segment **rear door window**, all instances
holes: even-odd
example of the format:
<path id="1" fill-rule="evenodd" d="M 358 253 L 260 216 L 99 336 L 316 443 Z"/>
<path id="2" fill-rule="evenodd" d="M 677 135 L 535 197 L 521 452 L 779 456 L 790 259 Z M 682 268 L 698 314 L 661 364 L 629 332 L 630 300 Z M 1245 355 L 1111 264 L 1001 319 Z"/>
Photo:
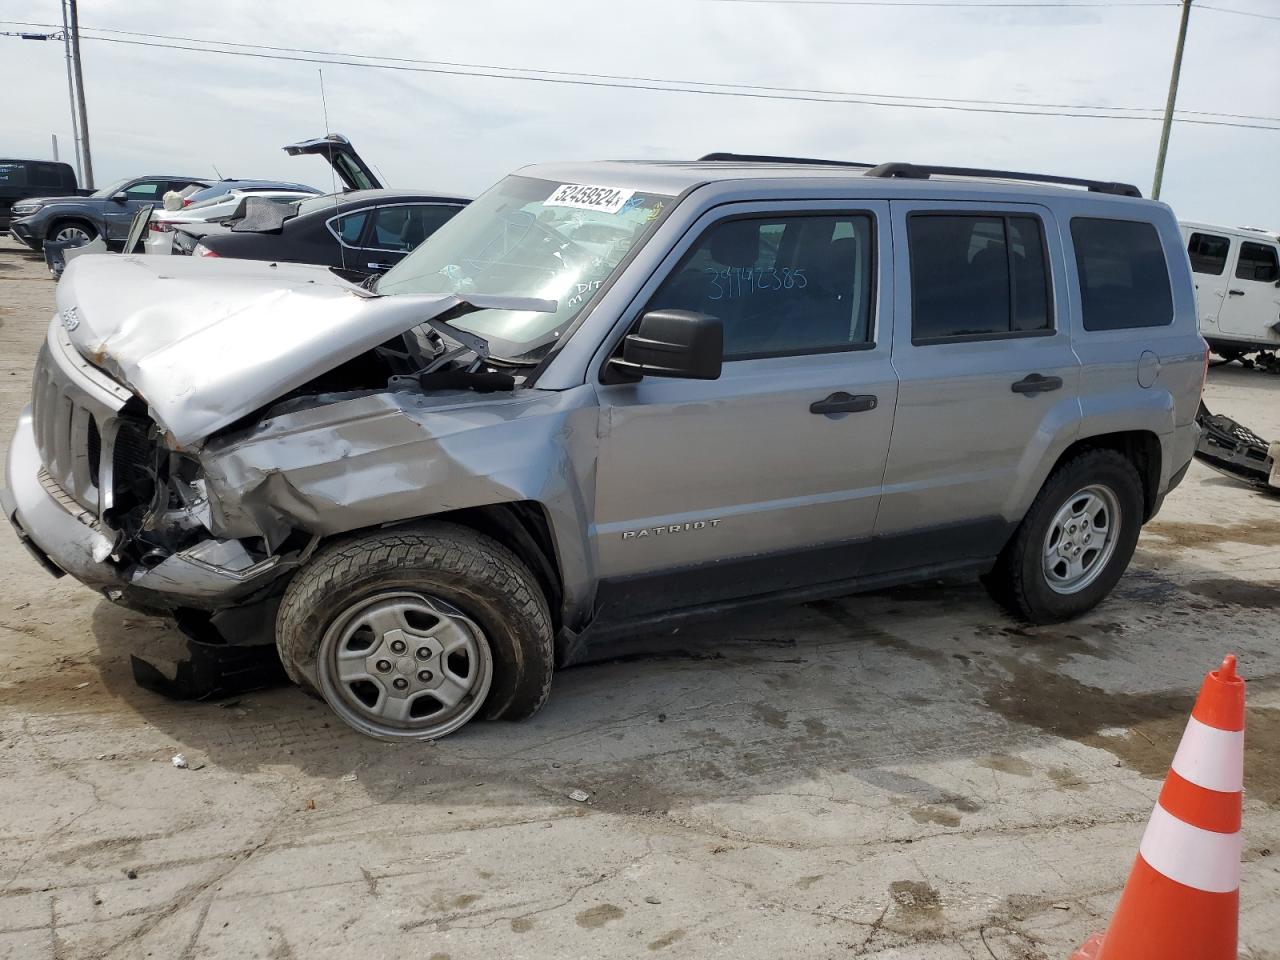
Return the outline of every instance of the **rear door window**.
<path id="1" fill-rule="evenodd" d="M 1190 234 L 1188 245 L 1188 252 L 1193 272 L 1217 276 L 1223 273 L 1230 250 L 1230 241 L 1227 237 L 1197 232 Z"/>
<path id="2" fill-rule="evenodd" d="M 372 231 L 365 245 L 369 248 L 405 252 L 411 251 L 457 213 L 460 208 L 452 205 L 436 204 L 400 204 L 379 208 L 375 213 Z"/>
<path id="3" fill-rule="evenodd" d="M 1255 242 L 1242 242 L 1235 273 L 1236 279 L 1273 283 L 1280 279 L 1280 264 L 1277 260 L 1276 247 Z"/>
<path id="4" fill-rule="evenodd" d="M 1170 325 L 1173 319 L 1172 293 L 1167 264 L 1159 236 L 1154 226 L 1149 222 L 1094 218 L 1072 218 L 1071 232 L 1080 284 L 1083 324 L 1086 331 L 1101 331 Z"/>
<path id="5" fill-rule="evenodd" d="M 912 302 L 912 343 L 927 344 L 958 340 L 993 339 L 1053 332 L 1051 293 L 1043 230 L 1039 218 L 1027 215 L 912 214 L 907 220 Z"/>
<path id="6" fill-rule="evenodd" d="M 866 214 L 755 216 L 721 221 L 706 230 L 655 293 L 647 309 L 681 309 L 707 314 L 723 320 L 725 361 L 847 350 L 870 346 L 873 334 L 873 218 Z M 586 235 L 581 242 L 586 246 L 611 242 L 607 235 Z"/>

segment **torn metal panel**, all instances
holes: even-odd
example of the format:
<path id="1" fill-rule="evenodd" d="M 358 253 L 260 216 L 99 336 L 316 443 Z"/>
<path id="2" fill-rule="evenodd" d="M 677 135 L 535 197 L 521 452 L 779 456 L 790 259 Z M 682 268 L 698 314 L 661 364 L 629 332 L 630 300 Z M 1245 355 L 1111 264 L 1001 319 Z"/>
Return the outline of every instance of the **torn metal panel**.
<path id="1" fill-rule="evenodd" d="M 461 391 L 425 395 L 412 391 L 380 392 L 324 404 L 271 415 L 247 430 L 210 442 L 200 455 L 212 510 L 210 527 L 224 538 L 264 537 L 272 544 L 293 530 L 324 536 L 461 509 L 517 501 L 536 501 L 549 512 L 570 607 L 584 601 L 592 562 L 586 546 L 594 488 L 597 411 L 594 390 L 586 385 L 570 391 L 521 390 L 504 398 Z"/>
<path id="2" fill-rule="evenodd" d="M 188 449 L 213 433 L 348 360 L 435 317 L 456 317 L 476 309 L 495 307 L 540 311 L 548 308 L 547 301 L 494 297 L 462 297 L 455 295 L 405 295 L 382 298 L 340 279 L 324 267 L 218 259 L 90 256 L 77 259 L 67 270 L 57 291 L 59 315 L 77 318 L 67 331 L 78 351 L 142 397 L 155 420 L 179 449 Z M 236 363 L 215 362 L 234 355 Z"/>

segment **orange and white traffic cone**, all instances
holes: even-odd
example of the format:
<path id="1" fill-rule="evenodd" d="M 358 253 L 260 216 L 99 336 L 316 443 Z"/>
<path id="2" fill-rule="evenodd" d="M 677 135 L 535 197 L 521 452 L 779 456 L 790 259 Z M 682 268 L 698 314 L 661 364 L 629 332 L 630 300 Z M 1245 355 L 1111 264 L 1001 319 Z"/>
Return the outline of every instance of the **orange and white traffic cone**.
<path id="1" fill-rule="evenodd" d="M 1233 960 L 1237 957 L 1245 684 L 1236 672 L 1236 657 L 1228 654 L 1219 669 L 1207 675 L 1141 843 L 1140 850 L 1106 935 L 1094 934 L 1072 956 L 1072 960 Z"/>

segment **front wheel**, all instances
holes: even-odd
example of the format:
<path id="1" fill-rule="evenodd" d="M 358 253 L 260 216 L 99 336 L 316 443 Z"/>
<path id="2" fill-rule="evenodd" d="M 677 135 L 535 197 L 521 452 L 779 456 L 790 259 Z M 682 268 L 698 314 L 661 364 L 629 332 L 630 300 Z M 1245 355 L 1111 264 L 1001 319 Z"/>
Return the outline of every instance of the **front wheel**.
<path id="1" fill-rule="evenodd" d="M 73 246 L 85 245 L 95 239 L 98 235 L 97 231 L 89 224 L 79 221 L 65 221 L 54 225 L 50 231 L 47 239 L 51 241 L 68 243 Z"/>
<path id="2" fill-rule="evenodd" d="M 553 667 L 553 642 L 550 615 L 537 581 L 521 561 L 491 538 L 452 524 L 436 523 L 419 527 L 384 530 L 334 544 L 321 552 L 293 578 L 283 597 L 277 620 L 277 640 L 283 665 L 295 682 L 323 698 L 342 720 L 361 733 L 384 740 L 433 740 L 455 731 L 480 713 L 516 720 L 533 714 L 548 697 Z"/>
<path id="3" fill-rule="evenodd" d="M 1108 595 L 1127 567 L 1136 546 L 1143 518 L 1143 495 L 1140 477 L 1131 462 L 1115 450 L 1094 450 L 1079 454 L 1052 473 L 985 582 L 991 595 L 1015 613 L 1034 623 L 1059 622 L 1086 613 Z"/>

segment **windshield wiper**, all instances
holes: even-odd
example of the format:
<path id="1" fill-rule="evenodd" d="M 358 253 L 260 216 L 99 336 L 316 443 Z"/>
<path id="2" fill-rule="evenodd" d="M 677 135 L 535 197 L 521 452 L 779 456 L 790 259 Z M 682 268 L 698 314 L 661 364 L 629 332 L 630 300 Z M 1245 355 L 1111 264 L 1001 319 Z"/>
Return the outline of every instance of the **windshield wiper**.
<path id="1" fill-rule="evenodd" d="M 438 333 L 470 349 L 483 362 L 490 361 L 489 342 L 479 335 L 455 326 L 453 321 L 474 312 L 489 309 L 509 310 L 522 312 L 555 313 L 558 308 L 558 301 L 545 299 L 476 294 L 459 298 L 460 302 L 453 307 L 428 319 L 425 323 Z"/>

